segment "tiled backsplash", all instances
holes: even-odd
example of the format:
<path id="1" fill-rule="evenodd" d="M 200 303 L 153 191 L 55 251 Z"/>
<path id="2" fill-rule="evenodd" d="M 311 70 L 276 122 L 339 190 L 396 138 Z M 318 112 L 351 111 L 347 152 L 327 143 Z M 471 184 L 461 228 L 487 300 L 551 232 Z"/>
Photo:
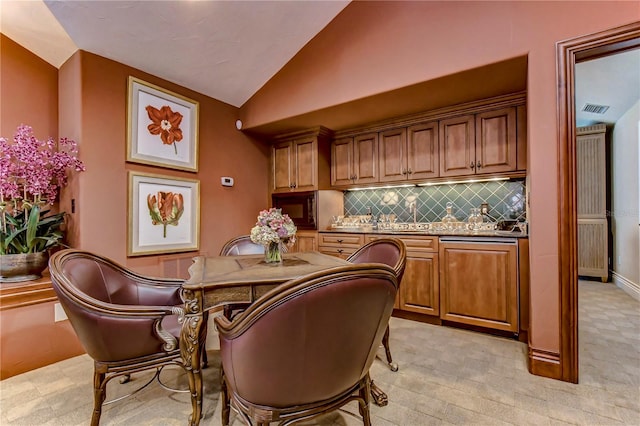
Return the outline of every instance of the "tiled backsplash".
<path id="1" fill-rule="evenodd" d="M 413 216 L 409 211 L 409 204 L 412 199 L 417 199 L 417 222 L 439 222 L 446 213 L 446 202 L 453 202 L 453 213 L 458 220 L 466 221 L 472 207 L 479 207 L 484 202 L 489 203 L 489 216 L 495 220 L 513 220 L 526 221 L 525 197 L 526 195 L 525 180 L 513 180 L 509 181 L 495 181 L 475 183 L 465 183 L 385 189 L 375 189 L 344 192 L 345 215 L 363 215 L 369 213 L 369 206 L 373 215 L 395 213 L 398 222 L 413 222 Z"/>

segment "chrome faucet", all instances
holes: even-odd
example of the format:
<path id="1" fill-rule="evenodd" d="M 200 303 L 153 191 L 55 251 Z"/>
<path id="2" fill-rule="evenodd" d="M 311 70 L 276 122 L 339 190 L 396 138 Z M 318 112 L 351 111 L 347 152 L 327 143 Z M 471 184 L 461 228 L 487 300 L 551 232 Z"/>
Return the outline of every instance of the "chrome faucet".
<path id="1" fill-rule="evenodd" d="M 417 222 L 417 202 L 418 201 L 414 200 L 409 203 L 409 213 L 412 214 L 413 214 L 413 221 L 415 225 Z"/>

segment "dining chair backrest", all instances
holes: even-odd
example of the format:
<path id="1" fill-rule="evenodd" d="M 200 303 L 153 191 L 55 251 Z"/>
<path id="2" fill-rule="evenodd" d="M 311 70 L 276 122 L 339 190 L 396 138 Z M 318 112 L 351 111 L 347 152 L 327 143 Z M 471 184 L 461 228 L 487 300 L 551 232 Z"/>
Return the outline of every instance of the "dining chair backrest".
<path id="1" fill-rule="evenodd" d="M 403 275 L 406 263 L 406 247 L 403 241 L 397 238 L 384 237 L 373 240 L 361 247 L 348 257 L 346 260 L 353 263 L 382 263 L 392 267 L 396 273 L 399 286 Z"/>
<path id="2" fill-rule="evenodd" d="M 270 412 L 270 421 L 277 421 L 283 413 L 294 413 L 304 407 L 302 415 L 309 415 L 309 406 L 315 406 L 314 412 L 330 411 L 337 408 L 335 402 L 356 390 L 360 392 L 364 409 L 364 396 L 368 390 L 363 381 L 368 379 L 368 373 L 382 339 L 392 310 L 397 288 L 395 272 L 389 266 L 377 264 L 360 264 L 343 266 L 315 273 L 290 281 L 267 293 L 231 321 L 223 317 L 215 317 L 219 333 L 224 382 L 229 392 L 231 404 L 251 417 L 251 412 Z"/>
<path id="3" fill-rule="evenodd" d="M 258 254 L 264 254 L 264 247 L 251 241 L 250 235 L 244 235 L 232 239 L 226 242 L 222 248 L 219 256 L 241 255 Z"/>

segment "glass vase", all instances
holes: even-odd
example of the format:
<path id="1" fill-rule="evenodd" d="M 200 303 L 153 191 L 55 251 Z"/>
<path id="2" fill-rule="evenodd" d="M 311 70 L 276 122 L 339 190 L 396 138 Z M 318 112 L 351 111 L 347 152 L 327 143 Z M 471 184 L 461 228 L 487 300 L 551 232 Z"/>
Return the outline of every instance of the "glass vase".
<path id="1" fill-rule="evenodd" d="M 265 253 L 264 251 L 265 259 L 265 263 L 270 264 L 275 264 L 282 263 L 281 243 L 277 242 L 272 242 L 265 246 Z"/>

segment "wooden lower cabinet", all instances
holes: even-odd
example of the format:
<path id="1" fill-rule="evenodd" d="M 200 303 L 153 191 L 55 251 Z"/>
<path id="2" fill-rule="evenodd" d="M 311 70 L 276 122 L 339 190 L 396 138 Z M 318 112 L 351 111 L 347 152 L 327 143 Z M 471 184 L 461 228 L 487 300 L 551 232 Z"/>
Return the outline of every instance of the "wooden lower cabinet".
<path id="1" fill-rule="evenodd" d="M 296 241 L 289 251 L 293 253 L 297 252 L 314 251 L 318 251 L 317 236 L 317 231 L 297 231 L 296 236 Z"/>
<path id="2" fill-rule="evenodd" d="M 348 257 L 360 247 L 364 244 L 364 234 L 344 233 L 324 233 L 320 232 L 318 235 L 318 250 L 322 253 L 346 259 Z"/>
<path id="3" fill-rule="evenodd" d="M 438 250 L 438 237 L 420 236 L 412 236 L 400 237 L 396 235 L 367 235 L 366 242 L 383 237 L 394 237 L 404 241 L 407 251 L 406 264 L 395 307 L 401 310 L 435 316 L 439 315 L 439 281 Z"/>
<path id="4" fill-rule="evenodd" d="M 399 307 L 401 310 L 432 315 L 439 315 L 439 270 L 438 253 L 422 253 L 408 252 L 404 276 L 400 288 L 400 294 Z"/>
<path id="5" fill-rule="evenodd" d="M 318 237 L 318 250 L 323 253 L 340 257 L 345 259 L 362 245 L 376 239 L 388 237 L 398 238 L 405 243 L 407 251 L 406 265 L 394 308 L 403 311 L 437 317 L 441 320 L 515 333 L 528 331 L 528 240 L 512 241 L 450 241 L 433 236 L 412 235 L 406 236 L 378 234 L 330 233 L 319 232 Z M 525 287 L 519 292 L 519 281 Z M 519 260 L 519 249 L 523 257 Z M 524 306 L 521 313 L 520 305 Z"/>
<path id="6" fill-rule="evenodd" d="M 444 320 L 511 332 L 518 333 L 518 260 L 516 243 L 450 242 L 441 240 L 439 248 L 440 265 L 440 318 Z"/>

